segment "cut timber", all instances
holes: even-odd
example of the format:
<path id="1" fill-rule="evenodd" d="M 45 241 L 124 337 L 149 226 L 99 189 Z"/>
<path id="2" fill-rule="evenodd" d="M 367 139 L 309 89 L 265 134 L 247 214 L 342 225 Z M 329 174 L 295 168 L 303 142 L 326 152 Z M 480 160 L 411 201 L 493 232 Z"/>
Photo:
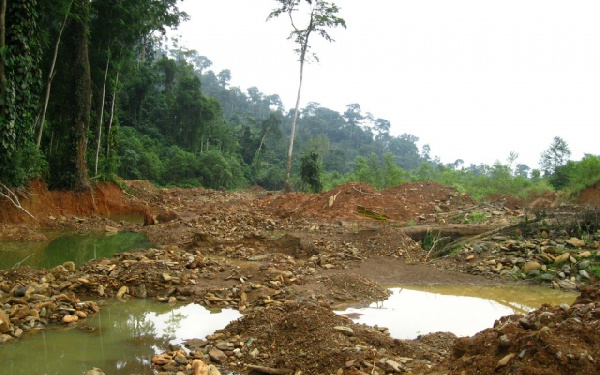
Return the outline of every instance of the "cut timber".
<path id="1" fill-rule="evenodd" d="M 378 220 L 385 221 L 389 219 L 389 217 L 385 215 L 367 208 L 362 206 L 357 205 L 357 212 L 362 215 L 368 217 Z"/>
<path id="2" fill-rule="evenodd" d="M 402 228 L 405 234 L 406 234 L 414 240 L 421 240 L 425 237 L 427 233 L 432 233 L 444 237 L 466 237 L 479 235 L 502 227 L 503 226 L 484 224 L 480 225 L 472 224 L 464 225 L 457 224 L 453 225 L 427 225 L 407 227 Z"/>
<path id="3" fill-rule="evenodd" d="M 445 247 L 438 251 L 439 254 L 443 254 L 456 246 L 460 246 L 464 244 L 467 240 L 471 241 L 494 235 L 506 230 L 519 227 L 523 224 L 521 222 L 516 224 L 507 225 L 501 226 L 497 226 L 489 230 L 478 234 L 471 237 L 467 239 L 463 239 L 452 242 L 446 245 Z"/>
<path id="4" fill-rule="evenodd" d="M 329 197 L 329 201 L 328 206 L 331 207 L 332 207 L 334 202 L 335 202 L 335 200 L 340 193 L 341 191 L 339 192 L 334 195 Z"/>

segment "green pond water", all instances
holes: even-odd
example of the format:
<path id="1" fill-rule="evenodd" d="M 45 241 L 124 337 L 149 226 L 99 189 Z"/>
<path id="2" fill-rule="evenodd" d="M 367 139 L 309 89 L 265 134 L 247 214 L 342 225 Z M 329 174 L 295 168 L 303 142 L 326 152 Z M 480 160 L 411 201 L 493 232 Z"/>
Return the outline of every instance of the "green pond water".
<path id="1" fill-rule="evenodd" d="M 19 266 L 28 266 L 34 268 L 44 268 L 48 269 L 68 261 L 74 261 L 78 267 L 91 259 L 109 257 L 116 253 L 141 248 L 148 248 L 152 246 L 143 234 L 131 232 L 120 232 L 115 234 L 99 233 L 78 233 L 50 232 L 44 234 L 49 238 L 50 242 L 12 242 L 0 241 L 0 269 L 9 269 Z"/>
<path id="2" fill-rule="evenodd" d="M 240 313 L 235 310 L 210 311 L 199 305 L 174 306 L 149 300 L 134 300 L 123 302 L 114 300 L 102 306 L 100 313 L 85 321 L 86 325 L 96 327 L 96 331 L 89 331 L 76 328 L 53 330 L 48 329 L 32 333 L 14 343 L 0 345 L 0 356 L 2 363 L 0 373 L 13 374 L 59 375 L 64 374 L 83 374 L 94 367 L 103 369 L 107 375 L 152 374 L 150 361 L 153 355 L 167 351 L 169 343 L 178 345 L 185 339 L 202 338 L 225 326 L 231 321 L 239 317 Z"/>

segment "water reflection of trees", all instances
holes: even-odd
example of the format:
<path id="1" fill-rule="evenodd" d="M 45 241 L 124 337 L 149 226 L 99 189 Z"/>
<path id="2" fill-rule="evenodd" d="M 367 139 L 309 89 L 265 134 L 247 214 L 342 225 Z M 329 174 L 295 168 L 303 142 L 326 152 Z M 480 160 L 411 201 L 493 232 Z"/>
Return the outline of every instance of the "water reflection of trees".
<path id="1" fill-rule="evenodd" d="M 114 301 L 101 309 L 100 329 L 117 336 L 121 343 L 120 347 L 131 348 L 130 352 L 124 353 L 118 358 L 108 359 L 107 367 L 115 369 L 112 374 L 128 374 L 140 372 L 140 368 L 150 369 L 150 358 L 159 350 L 166 350 L 176 328 L 171 328 L 171 325 L 176 325 L 186 317 L 182 314 L 174 313 L 172 306 L 143 300 L 122 302 Z M 159 336 L 161 329 L 156 326 L 155 316 L 172 313 L 169 318 L 169 329 Z M 115 341 L 113 336 L 110 341 Z"/>
<path id="2" fill-rule="evenodd" d="M 43 252 L 48 243 L 46 242 L 8 242 L 0 241 L 0 269 L 9 269 L 21 266 L 27 266 L 33 264 L 38 264 L 43 256 Z"/>
<path id="3" fill-rule="evenodd" d="M 148 248 L 152 244 L 146 240 L 143 234 L 131 232 L 121 232 L 114 235 L 107 235 L 104 233 L 86 233 L 65 235 L 57 238 L 48 244 L 44 252 L 44 256 L 38 267 L 50 268 L 68 261 L 74 261 L 78 267 L 91 259 L 107 257 L 111 257 L 116 253 L 139 248 Z"/>

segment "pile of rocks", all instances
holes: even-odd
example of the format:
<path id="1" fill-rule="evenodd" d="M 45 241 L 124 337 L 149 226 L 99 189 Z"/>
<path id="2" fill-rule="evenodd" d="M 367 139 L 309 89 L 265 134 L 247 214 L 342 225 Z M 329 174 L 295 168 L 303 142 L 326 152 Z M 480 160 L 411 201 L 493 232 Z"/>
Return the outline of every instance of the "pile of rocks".
<path id="1" fill-rule="evenodd" d="M 86 319 L 89 315 L 99 311 L 98 303 L 91 301 L 81 301 L 72 290 L 73 279 L 78 277 L 74 274 L 75 265 L 72 261 L 48 270 L 35 270 L 24 268 L 2 271 L 0 275 L 0 342 L 4 342 L 21 337 L 24 333 L 42 329 L 48 324 L 74 324 L 81 319 Z"/>
<path id="2" fill-rule="evenodd" d="M 595 274 L 591 271 L 600 259 L 600 244 L 597 239 L 585 241 L 575 237 L 566 237 L 550 239 L 546 235 L 540 238 L 517 240 L 502 236 L 495 236 L 485 240 L 473 242 L 464 246 L 454 257 L 462 262 L 463 270 L 473 274 L 510 276 L 517 279 L 535 279 L 552 284 L 555 288 L 576 289 L 588 282 Z"/>

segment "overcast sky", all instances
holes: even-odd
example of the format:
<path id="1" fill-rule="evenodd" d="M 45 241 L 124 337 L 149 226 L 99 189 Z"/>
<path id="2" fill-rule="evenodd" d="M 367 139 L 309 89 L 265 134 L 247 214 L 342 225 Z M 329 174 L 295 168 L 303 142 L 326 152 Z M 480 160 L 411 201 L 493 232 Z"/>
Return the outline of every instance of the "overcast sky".
<path id="1" fill-rule="evenodd" d="M 572 160 L 580 160 L 585 153 L 600 154 L 600 0 L 386 0 L 336 0 L 348 27 L 330 30 L 335 43 L 326 43 L 314 35 L 310 43 L 321 60 L 305 68 L 301 107 L 312 101 L 343 113 L 347 104 L 358 103 L 363 111 L 390 121 L 392 135 L 407 133 L 419 137 L 419 147 L 429 143 L 432 155 L 438 155 L 445 164 L 460 158 L 468 164 L 505 162 L 511 150 L 519 153 L 518 162 L 536 169 L 541 152 L 548 148 L 556 135 L 564 138 L 572 150 Z M 293 108 L 297 91 L 299 66 L 292 41 L 285 40 L 292 28 L 286 16 L 266 22 L 267 16 L 278 3 L 274 0 L 185 0 L 179 7 L 192 17 L 174 33 L 181 35 L 183 45 L 209 58 L 213 62 L 212 71 L 231 70 L 231 84 L 243 90 L 255 86 L 264 94 L 279 94 L 287 109 Z"/>

